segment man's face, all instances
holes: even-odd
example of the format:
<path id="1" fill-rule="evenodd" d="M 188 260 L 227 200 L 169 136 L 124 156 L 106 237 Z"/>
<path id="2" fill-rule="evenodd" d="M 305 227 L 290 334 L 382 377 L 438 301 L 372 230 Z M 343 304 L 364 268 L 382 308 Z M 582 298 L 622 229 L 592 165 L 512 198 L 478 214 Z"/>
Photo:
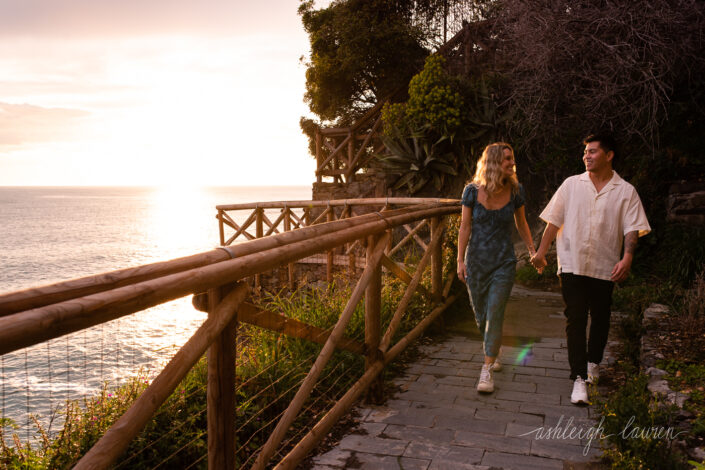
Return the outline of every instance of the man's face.
<path id="1" fill-rule="evenodd" d="M 613 156 L 613 152 L 611 151 L 606 153 L 600 146 L 600 142 L 594 141 L 595 142 L 590 142 L 586 145 L 583 156 L 583 160 L 587 171 L 592 172 L 599 172 L 608 167 L 611 167 L 611 163 Z"/>

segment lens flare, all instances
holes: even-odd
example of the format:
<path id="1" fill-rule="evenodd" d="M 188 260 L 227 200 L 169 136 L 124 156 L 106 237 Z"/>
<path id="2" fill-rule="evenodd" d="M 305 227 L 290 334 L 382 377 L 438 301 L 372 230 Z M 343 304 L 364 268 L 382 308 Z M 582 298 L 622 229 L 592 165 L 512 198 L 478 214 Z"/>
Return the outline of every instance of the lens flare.
<path id="1" fill-rule="evenodd" d="M 519 353 L 514 363 L 516 365 L 527 365 L 533 355 L 532 350 L 533 342 L 526 345 Z"/>

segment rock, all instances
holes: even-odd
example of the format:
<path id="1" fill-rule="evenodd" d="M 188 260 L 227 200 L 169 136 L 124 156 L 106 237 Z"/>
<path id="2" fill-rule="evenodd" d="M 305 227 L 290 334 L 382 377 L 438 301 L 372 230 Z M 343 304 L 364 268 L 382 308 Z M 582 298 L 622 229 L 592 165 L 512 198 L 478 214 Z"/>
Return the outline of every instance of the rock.
<path id="1" fill-rule="evenodd" d="M 703 178 L 697 178 L 673 183 L 669 189 L 669 194 L 666 200 L 667 218 L 670 221 L 692 224 L 705 224 L 705 191 L 703 191 Z"/>
<path id="2" fill-rule="evenodd" d="M 667 396 L 671 392 L 672 392 L 669 386 L 667 381 L 662 379 L 658 377 L 652 377 L 649 381 L 647 386 L 648 390 L 654 393 Z"/>
<path id="3" fill-rule="evenodd" d="M 680 408 L 683 408 L 685 401 L 689 400 L 689 395 L 681 392 L 670 391 L 672 392 L 667 393 L 667 398 L 666 398 L 668 402 L 674 404 Z"/>
<path id="4" fill-rule="evenodd" d="M 668 307 L 664 305 L 654 303 L 649 306 L 644 312 L 643 318 L 643 322 L 652 321 L 657 320 L 669 311 Z"/>
<path id="5" fill-rule="evenodd" d="M 646 369 L 647 376 L 648 375 L 649 375 L 653 377 L 659 376 L 663 376 L 669 374 L 665 370 L 654 367 L 650 367 Z"/>
<path id="6" fill-rule="evenodd" d="M 701 447 L 695 447 L 697 448 L 688 449 L 688 455 L 693 459 L 699 462 L 705 461 L 705 450 Z"/>

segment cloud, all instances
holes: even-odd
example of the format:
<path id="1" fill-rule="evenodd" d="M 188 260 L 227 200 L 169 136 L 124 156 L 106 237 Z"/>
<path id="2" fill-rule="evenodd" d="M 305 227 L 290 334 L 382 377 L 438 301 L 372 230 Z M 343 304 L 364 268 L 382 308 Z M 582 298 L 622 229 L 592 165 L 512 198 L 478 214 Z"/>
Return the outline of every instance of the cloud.
<path id="1" fill-rule="evenodd" d="M 70 140 L 75 134 L 78 127 L 90 113 L 81 110 L 56 108 L 45 108 L 28 104 L 13 104 L 0 102 L 0 152 L 5 147 L 14 147 L 30 144 L 63 141 Z"/>
<path id="2" fill-rule="evenodd" d="M 178 34 L 237 35 L 281 28 L 301 27 L 297 20 L 292 24 L 291 18 L 296 16 L 298 2 L 294 0 L 267 0 L 259 2 L 248 0 L 91 0 L 0 0 L 0 36 L 47 36 L 76 37 Z"/>

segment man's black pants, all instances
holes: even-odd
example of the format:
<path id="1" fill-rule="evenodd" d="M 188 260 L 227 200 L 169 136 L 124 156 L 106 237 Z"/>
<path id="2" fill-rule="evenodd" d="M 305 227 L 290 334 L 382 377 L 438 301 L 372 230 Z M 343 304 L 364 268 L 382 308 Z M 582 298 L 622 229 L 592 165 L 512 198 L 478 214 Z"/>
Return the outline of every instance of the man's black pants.
<path id="1" fill-rule="evenodd" d="M 612 290 L 613 292 L 614 282 L 568 273 L 560 273 L 560 279 L 563 298 L 566 304 L 565 315 L 567 320 L 566 329 L 569 362 L 571 370 L 570 378 L 574 380 L 578 375 L 583 379 L 587 378 L 587 361 L 598 364 L 602 361 L 604 349 L 607 342 L 610 323 Z M 589 338 L 586 341 L 586 332 L 588 313 L 591 319 Z"/>

